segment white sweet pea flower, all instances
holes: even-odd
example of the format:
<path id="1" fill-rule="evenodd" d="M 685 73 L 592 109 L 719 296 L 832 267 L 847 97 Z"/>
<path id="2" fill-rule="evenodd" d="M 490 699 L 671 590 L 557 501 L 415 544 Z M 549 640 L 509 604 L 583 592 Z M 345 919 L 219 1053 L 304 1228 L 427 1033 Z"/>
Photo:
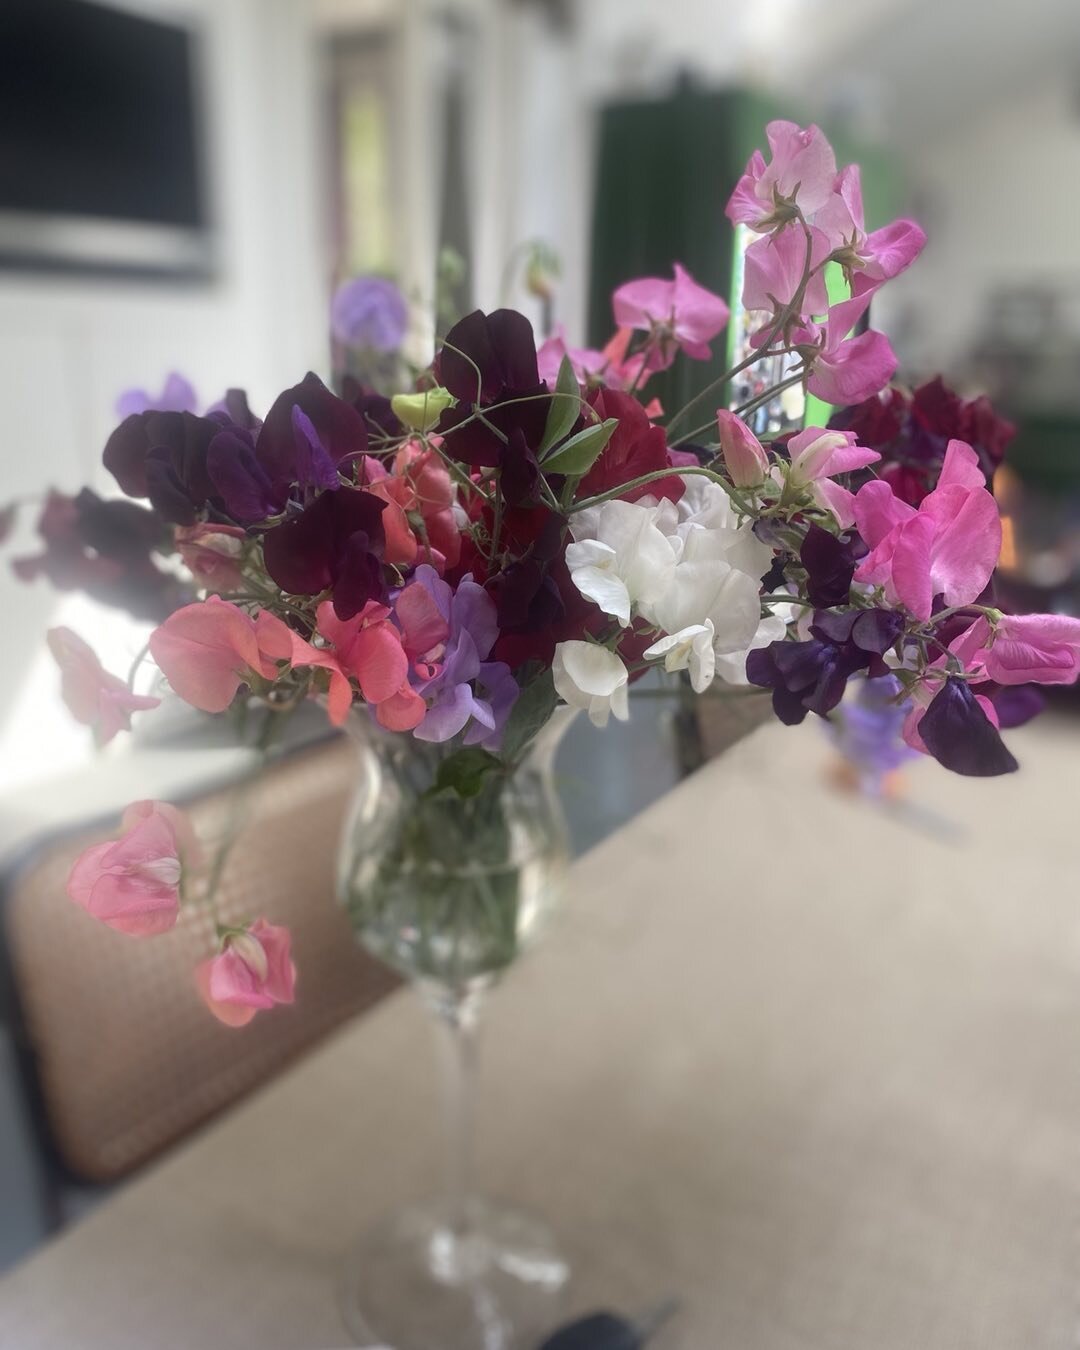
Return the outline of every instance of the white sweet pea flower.
<path id="1" fill-rule="evenodd" d="M 698 558 L 719 558 L 758 580 L 768 570 L 773 557 L 772 549 L 754 534 L 752 521 L 739 524 L 735 510 L 727 493 L 720 485 L 700 475 L 684 475 L 685 492 L 677 504 L 666 500 L 657 505 L 656 525 L 671 538 L 678 557 Z"/>
<path id="2" fill-rule="evenodd" d="M 552 666 L 555 691 L 569 706 L 586 711 L 594 726 L 605 727 L 612 712 L 618 720 L 626 721 L 629 716 L 628 689 L 628 672 L 618 655 L 597 644 L 573 639 L 556 645 Z"/>
<path id="3" fill-rule="evenodd" d="M 676 554 L 671 543 L 656 524 L 657 509 L 618 500 L 579 513 L 573 518 L 571 527 L 576 541 L 566 548 L 566 561 L 573 581 L 580 592 L 618 620 L 623 627 L 630 626 L 632 607 L 657 600 L 670 584 L 676 566 Z"/>
<path id="4" fill-rule="evenodd" d="M 744 651 L 755 635 L 760 615 L 759 581 L 718 558 L 687 559 L 683 560 L 677 567 L 671 584 L 660 600 L 646 608 L 645 617 L 666 634 L 643 653 L 648 658 L 664 656 L 667 670 L 689 669 L 694 690 L 701 693 L 713 680 L 717 656 Z"/>
<path id="5" fill-rule="evenodd" d="M 691 625 L 674 634 L 663 637 L 644 651 L 643 655 L 647 660 L 663 656 L 665 669 L 670 672 L 686 669 L 690 672 L 691 685 L 696 693 L 703 693 L 713 681 L 716 668 L 716 657 L 714 649 L 715 630 L 710 619 L 703 624 Z"/>

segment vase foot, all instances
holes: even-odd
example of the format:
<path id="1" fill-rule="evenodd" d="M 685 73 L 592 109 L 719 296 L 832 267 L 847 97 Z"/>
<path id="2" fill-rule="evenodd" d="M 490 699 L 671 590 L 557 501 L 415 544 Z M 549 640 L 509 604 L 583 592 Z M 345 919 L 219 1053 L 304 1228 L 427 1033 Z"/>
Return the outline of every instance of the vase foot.
<path id="1" fill-rule="evenodd" d="M 548 1227 L 536 1218 L 488 1201 L 475 1200 L 455 1229 L 448 1208 L 437 1205 L 411 1207 L 376 1226 L 350 1255 L 342 1292 L 342 1312 L 356 1345 L 389 1347 L 393 1350 L 531 1350 L 558 1322 L 570 1270 Z"/>

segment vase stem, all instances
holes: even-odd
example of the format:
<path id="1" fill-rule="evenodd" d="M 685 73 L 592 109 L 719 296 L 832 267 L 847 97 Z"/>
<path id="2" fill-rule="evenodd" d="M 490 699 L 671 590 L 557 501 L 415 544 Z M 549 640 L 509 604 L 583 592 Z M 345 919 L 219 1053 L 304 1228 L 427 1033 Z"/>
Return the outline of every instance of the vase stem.
<path id="1" fill-rule="evenodd" d="M 424 992 L 426 1001 L 434 1014 L 438 1029 L 443 1075 L 445 1167 L 444 1183 L 449 1226 L 455 1235 L 462 1236 L 467 1228 L 473 1188 L 473 1155 L 478 1055 L 478 1031 L 479 1013 L 484 991 L 482 987 L 450 988 L 429 986 Z"/>

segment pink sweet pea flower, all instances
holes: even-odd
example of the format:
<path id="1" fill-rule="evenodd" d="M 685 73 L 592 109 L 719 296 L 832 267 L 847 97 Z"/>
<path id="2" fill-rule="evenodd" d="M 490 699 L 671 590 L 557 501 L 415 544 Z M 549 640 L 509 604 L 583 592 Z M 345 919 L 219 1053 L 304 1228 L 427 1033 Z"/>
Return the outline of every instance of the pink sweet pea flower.
<path id="1" fill-rule="evenodd" d="M 827 139 L 816 124 L 804 129 L 792 122 L 777 120 L 768 124 L 766 130 L 771 156 L 768 165 L 760 151 L 754 152 L 727 205 L 726 214 L 733 223 L 745 223 L 757 231 L 765 231 L 791 217 L 783 208 L 782 202 L 794 202 L 808 219 L 825 206 L 834 193 L 837 174 L 835 155 Z"/>
<path id="2" fill-rule="evenodd" d="M 244 580 L 239 563 L 245 531 L 240 527 L 205 523 L 199 523 L 192 526 L 178 526 L 175 531 L 175 541 L 181 557 L 200 585 L 211 591 L 226 591 L 242 589 Z"/>
<path id="3" fill-rule="evenodd" d="M 889 484 L 879 479 L 864 485 L 855 496 L 855 516 L 860 534 L 871 551 L 859 565 L 854 579 L 883 586 L 889 602 L 903 604 L 918 620 L 930 619 L 935 595 L 942 594 L 948 606 L 972 604 L 986 587 L 998 559 L 1001 543 L 1000 516 L 973 449 L 962 441 L 952 440 L 948 445 L 938 486 L 922 500 L 917 510 L 895 496 Z"/>
<path id="4" fill-rule="evenodd" d="M 854 337 L 847 336 L 866 311 L 875 288 L 871 287 L 845 301 L 831 307 L 823 325 L 809 325 L 792 339 L 800 345 L 816 345 L 818 349 L 812 360 L 812 369 L 807 381 L 808 391 L 830 404 L 843 405 L 859 403 L 877 393 L 889 383 L 899 363 L 885 334 L 871 330 Z"/>
<path id="5" fill-rule="evenodd" d="M 106 745 L 120 730 L 130 730 L 132 712 L 156 708 L 161 703 L 159 698 L 135 695 L 122 680 L 104 670 L 95 653 L 77 634 L 64 626 L 47 631 L 47 644 L 61 671 L 61 696 L 76 721 L 93 729 L 97 744 Z"/>
<path id="6" fill-rule="evenodd" d="M 830 248 L 844 265 L 857 291 L 893 278 L 901 273 L 918 257 L 926 243 L 926 234 L 917 223 L 908 219 L 900 219 L 868 235 L 865 230 L 859 166 L 850 165 L 838 174 L 834 194 L 814 218 L 814 226 L 827 236 Z"/>
<path id="7" fill-rule="evenodd" d="M 149 652 L 178 696 L 201 711 L 216 713 L 228 709 L 240 686 L 254 675 L 269 681 L 277 677 L 280 663 L 292 661 L 292 631 L 264 610 L 254 619 L 236 606 L 213 595 L 206 600 L 177 609 L 149 638 Z"/>
<path id="8" fill-rule="evenodd" d="M 674 264 L 674 279 L 642 278 L 626 283 L 615 290 L 611 299 L 617 326 L 646 331 L 650 335 L 646 351 L 647 368 L 651 371 L 663 369 L 671 364 L 679 347 L 692 359 L 707 360 L 711 355 L 709 343 L 727 324 L 729 310 L 724 300 L 700 286 L 679 263 Z"/>
<path id="9" fill-rule="evenodd" d="M 791 461 L 786 474 L 787 482 L 797 489 L 808 489 L 817 504 L 834 515 L 842 528 L 849 528 L 855 521 L 855 495 L 831 480 L 835 475 L 851 472 L 877 462 L 881 457 L 879 452 L 857 445 L 855 432 L 809 427 L 791 438 L 787 446 Z M 778 465 L 773 472 L 777 481 L 783 484 L 786 475 Z"/>
<path id="10" fill-rule="evenodd" d="M 409 662 L 399 631 L 390 620 L 390 609 L 373 601 L 369 602 L 359 614 L 348 620 L 340 620 L 331 601 L 325 601 L 317 609 L 318 632 L 333 645 L 335 658 L 342 669 L 357 679 L 365 701 L 374 706 L 376 718 L 380 724 L 392 730 L 410 730 L 418 724 L 426 712 L 426 703 L 412 689 L 408 682 Z"/>
<path id="11" fill-rule="evenodd" d="M 110 927 L 133 936 L 150 936 L 170 930 L 177 921 L 183 875 L 202 864 L 201 852 L 188 818 L 166 802 L 142 801 L 128 806 L 122 818 L 122 838 L 89 847 L 74 863 L 67 882 L 67 892 L 74 901 Z"/>
<path id="12" fill-rule="evenodd" d="M 296 973 L 290 954 L 291 936 L 286 927 L 273 925 L 260 918 L 247 929 L 231 931 L 224 936 L 222 952 L 196 967 L 196 981 L 201 994 L 213 1015 L 226 1026 L 237 1027 L 248 1024 L 259 1011 L 294 1002 Z"/>
<path id="13" fill-rule="evenodd" d="M 604 374 L 610 363 L 605 351 L 572 347 L 567 343 L 564 326 L 559 324 L 552 335 L 544 341 L 537 350 L 537 362 L 540 379 L 547 382 L 550 387 L 554 388 L 563 359 L 569 359 L 579 385 L 586 386 L 592 383 L 604 383 Z"/>
<path id="14" fill-rule="evenodd" d="M 747 310 L 769 313 L 772 317 L 757 336 L 763 336 L 771 330 L 780 311 L 791 304 L 802 281 L 807 261 L 807 238 L 801 229 L 790 228 L 753 242 L 745 252 L 743 302 Z M 820 269 L 830 253 L 829 241 L 821 231 L 813 229 L 810 235 L 810 264 L 814 271 L 809 280 L 800 305 L 800 316 L 807 320 L 814 315 L 824 314 L 828 308 L 828 298 L 823 273 Z"/>
<path id="15" fill-rule="evenodd" d="M 1043 684 L 1073 684 L 1080 673 L 1080 619 L 1058 614 L 1034 614 L 1030 615 L 1004 615 L 996 622 L 992 643 L 981 654 L 987 678 L 1003 685 L 1014 685 L 1032 682 Z"/>
<path id="16" fill-rule="evenodd" d="M 761 443 L 746 424 L 734 412 L 720 408 L 717 412 L 720 445 L 725 466 L 734 485 L 738 488 L 754 487 L 762 483 L 769 471 L 769 458 Z M 690 462 L 697 462 L 694 456 Z"/>

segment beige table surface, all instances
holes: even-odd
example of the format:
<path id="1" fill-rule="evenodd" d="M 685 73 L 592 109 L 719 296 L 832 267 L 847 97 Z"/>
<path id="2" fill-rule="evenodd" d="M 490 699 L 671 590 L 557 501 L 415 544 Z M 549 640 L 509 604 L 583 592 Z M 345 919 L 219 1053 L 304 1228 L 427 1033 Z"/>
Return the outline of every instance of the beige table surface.
<path id="1" fill-rule="evenodd" d="M 926 827 L 834 795 L 823 786 L 824 744 L 818 728 L 763 728 L 576 865 L 567 908 L 555 931 L 491 1001 L 480 1152 L 490 1188 L 548 1213 L 578 1263 L 574 1305 L 637 1308 L 675 1292 L 684 1310 L 654 1345 L 666 1350 L 1077 1350 L 1080 1319 L 1080 827 L 1078 727 L 1051 718 L 1011 737 L 1024 769 L 1009 780 L 961 782 L 925 762 L 911 775 Z M 333 1293 L 340 1252 L 367 1221 L 435 1180 L 434 1082 L 426 1026 L 414 1002 L 399 994 L 170 1158 L 0 1283 L 0 1346 L 14 1350 L 307 1350 L 344 1344 Z"/>

